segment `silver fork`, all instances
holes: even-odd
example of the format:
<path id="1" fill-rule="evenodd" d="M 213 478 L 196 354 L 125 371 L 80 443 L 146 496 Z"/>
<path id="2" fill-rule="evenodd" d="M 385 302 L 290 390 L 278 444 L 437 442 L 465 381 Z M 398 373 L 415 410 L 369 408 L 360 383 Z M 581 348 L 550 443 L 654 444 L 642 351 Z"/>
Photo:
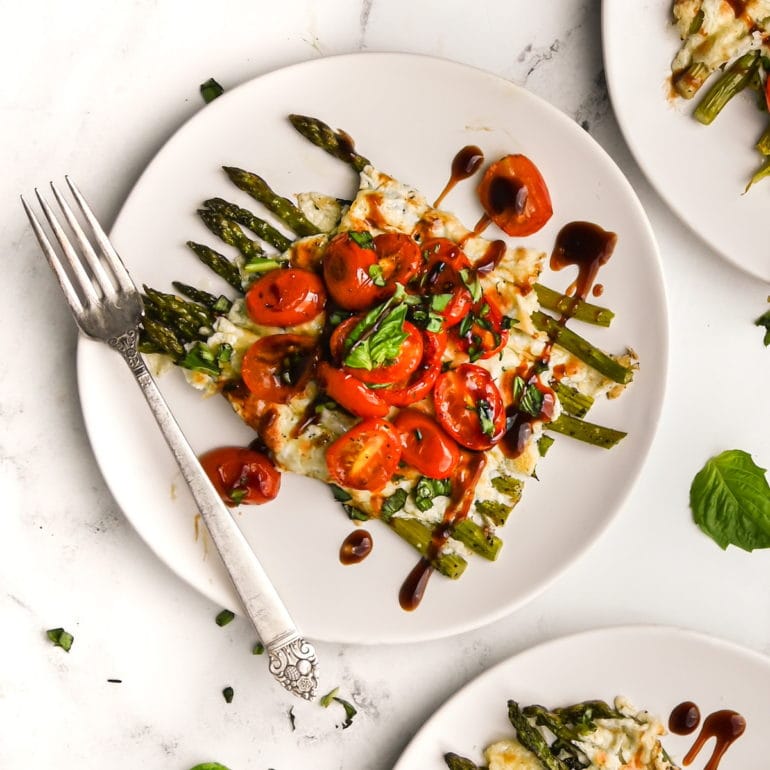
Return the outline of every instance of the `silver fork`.
<path id="1" fill-rule="evenodd" d="M 141 389 L 192 493 L 206 527 L 226 567 L 244 607 L 268 653 L 269 670 L 279 683 L 292 693 L 308 700 L 314 696 L 317 685 L 316 656 L 313 646 L 301 636 L 276 591 L 230 513 L 207 477 L 158 389 L 137 349 L 138 329 L 143 313 L 142 299 L 120 258 L 77 187 L 65 176 L 72 194 L 92 233 L 93 243 L 87 236 L 67 202 L 52 182 L 51 188 L 78 245 L 74 246 L 44 198 L 35 190 L 36 195 L 62 253 L 58 255 L 37 218 L 22 196 L 22 203 L 44 254 L 57 277 L 81 332 L 90 337 L 106 342 L 123 356 Z"/>

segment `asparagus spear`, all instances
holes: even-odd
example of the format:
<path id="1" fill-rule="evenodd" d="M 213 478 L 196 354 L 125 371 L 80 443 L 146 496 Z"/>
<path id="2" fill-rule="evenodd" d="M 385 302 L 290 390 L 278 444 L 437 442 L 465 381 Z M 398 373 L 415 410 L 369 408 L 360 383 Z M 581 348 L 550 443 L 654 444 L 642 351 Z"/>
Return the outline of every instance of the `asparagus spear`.
<path id="1" fill-rule="evenodd" d="M 452 536 L 478 554 L 491 561 L 496 560 L 503 542 L 497 537 L 474 522 L 468 519 L 464 519 L 456 524 L 453 528 Z"/>
<path id="2" fill-rule="evenodd" d="M 386 523 L 400 536 L 416 549 L 421 555 L 425 556 L 432 541 L 432 533 L 431 529 L 418 520 L 393 516 Z M 442 553 L 435 560 L 432 565 L 440 573 L 452 579 L 458 579 L 465 570 L 467 563 L 464 558 L 456 554 Z"/>
<path id="3" fill-rule="evenodd" d="M 586 302 L 578 299 L 571 316 L 575 319 L 605 327 L 609 327 L 614 317 L 614 312 L 606 308 Z M 537 282 L 534 286 L 540 306 L 549 310 L 560 313 L 566 313 L 571 309 L 575 298 L 560 293 Z"/>
<path id="4" fill-rule="evenodd" d="M 181 360 L 185 354 L 185 348 L 172 330 L 162 323 L 146 316 L 142 319 L 142 328 L 147 341 L 156 347 L 159 351 L 167 354 L 177 361 Z"/>
<path id="5" fill-rule="evenodd" d="M 767 157 L 759 168 L 750 179 L 745 191 L 748 191 L 754 184 L 770 175 L 770 157 Z"/>
<path id="6" fill-rule="evenodd" d="M 672 80 L 672 84 L 679 95 L 686 99 L 692 99 L 708 78 L 712 71 L 703 62 L 693 62 L 681 71 L 674 73 Z"/>
<path id="7" fill-rule="evenodd" d="M 470 760 L 451 752 L 444 754 L 444 760 L 449 770 L 484 770 Z"/>
<path id="8" fill-rule="evenodd" d="M 246 192 L 277 216 L 298 235 L 303 236 L 318 234 L 320 230 L 307 219 L 304 215 L 291 201 L 276 194 L 262 178 L 256 174 L 233 167 L 223 167 L 231 181 L 240 189 Z"/>
<path id="9" fill-rule="evenodd" d="M 547 770 L 569 770 L 568 765 L 552 753 L 544 737 L 536 728 L 532 726 L 522 712 L 517 702 L 513 700 L 508 700 L 508 717 L 516 731 L 518 740 L 523 746 L 532 752 Z"/>
<path id="10" fill-rule="evenodd" d="M 291 114 L 289 119 L 295 129 L 305 138 L 328 153 L 350 165 L 354 170 L 360 173 L 366 166 L 370 165 L 370 161 L 356 152 L 352 141 L 348 135 L 340 131 L 335 131 L 326 124 L 318 119 L 306 116 Z"/>
<path id="11" fill-rule="evenodd" d="M 232 303 L 228 298 L 223 295 L 216 296 L 210 293 L 183 283 L 178 281 L 172 281 L 172 285 L 177 291 L 211 310 L 214 314 L 225 314 L 230 310 Z"/>
<path id="12" fill-rule="evenodd" d="M 553 381 L 551 385 L 559 400 L 562 407 L 563 411 L 575 417 L 582 418 L 587 414 L 594 402 L 593 397 L 582 393 L 575 388 L 558 381 Z"/>
<path id="13" fill-rule="evenodd" d="M 770 156 L 770 126 L 769 124 L 758 141 L 755 146 L 762 156 Z"/>
<path id="14" fill-rule="evenodd" d="M 150 291 L 157 296 L 143 295 L 144 306 L 146 317 L 162 324 L 173 332 L 182 343 L 204 338 L 205 336 L 202 330 L 210 327 L 202 327 L 198 320 L 189 317 L 183 313 L 176 313 L 168 304 L 164 302 L 162 293 Z"/>
<path id="15" fill-rule="evenodd" d="M 601 448 L 610 449 L 628 434 L 624 432 L 584 421 L 563 412 L 556 420 L 545 425 L 543 429 L 565 435 Z"/>
<path id="16" fill-rule="evenodd" d="M 199 327 L 207 327 L 213 324 L 214 316 L 207 308 L 199 304 L 182 299 L 172 294 L 161 292 L 143 284 L 143 289 L 152 302 L 159 307 L 167 309 L 172 316 L 178 317 L 191 324 L 195 324 Z"/>
<path id="17" fill-rule="evenodd" d="M 201 261 L 231 285 L 239 291 L 243 290 L 241 274 L 236 264 L 221 254 L 207 246 L 188 240 L 187 245 L 196 255 Z"/>
<path id="18" fill-rule="evenodd" d="M 634 371 L 622 365 L 614 359 L 571 330 L 559 324 L 557 320 L 539 311 L 532 313 L 532 321 L 537 329 L 546 333 L 554 342 L 586 363 L 604 376 L 620 384 L 626 384 L 632 380 Z"/>
<path id="19" fill-rule="evenodd" d="M 567 722 L 577 723 L 585 728 L 583 731 L 588 731 L 594 729 L 592 722 L 595 719 L 615 719 L 624 717 L 622 713 L 604 701 L 600 700 L 591 700 L 578 703 L 565 707 L 558 708 L 553 711 L 554 715 L 560 719 Z"/>
<path id="20" fill-rule="evenodd" d="M 745 88 L 759 62 L 759 50 L 754 50 L 740 57 L 722 74 L 716 82 L 706 93 L 694 112 L 695 118 L 705 126 L 711 123 L 731 98 Z"/>
<path id="21" fill-rule="evenodd" d="M 230 220 L 249 229 L 262 239 L 281 252 L 286 251 L 293 242 L 274 227 L 264 220 L 256 216 L 247 210 L 221 198 L 213 198 L 205 201 L 204 205 L 209 209 L 218 213 Z"/>
<path id="22" fill-rule="evenodd" d="M 265 252 L 258 243 L 245 235 L 239 226 L 218 212 L 206 209 L 200 209 L 197 213 L 208 228 L 226 243 L 234 247 L 247 259 L 260 258 L 265 257 Z"/>

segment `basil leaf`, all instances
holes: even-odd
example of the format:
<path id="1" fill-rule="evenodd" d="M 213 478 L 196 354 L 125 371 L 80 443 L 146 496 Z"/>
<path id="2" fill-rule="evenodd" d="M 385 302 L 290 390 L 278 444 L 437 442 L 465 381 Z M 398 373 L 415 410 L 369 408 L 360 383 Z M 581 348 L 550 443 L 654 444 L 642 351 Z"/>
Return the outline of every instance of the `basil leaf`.
<path id="1" fill-rule="evenodd" d="M 224 88 L 213 78 L 209 78 L 208 80 L 200 84 L 199 88 L 202 97 L 207 104 L 217 98 L 224 93 Z"/>
<path id="2" fill-rule="evenodd" d="M 373 249 L 373 238 L 370 232 L 366 231 L 349 231 L 348 234 L 351 240 L 352 240 L 358 245 L 363 248 L 369 249 Z"/>
<path id="3" fill-rule="evenodd" d="M 513 383 L 513 397 L 514 403 L 518 404 L 523 394 L 525 387 L 525 383 L 524 379 L 520 375 L 515 375 Z"/>
<path id="4" fill-rule="evenodd" d="M 761 316 L 756 320 L 755 325 L 765 327 L 765 332 L 763 342 L 766 347 L 770 345 L 770 309 Z"/>
<path id="5" fill-rule="evenodd" d="M 374 264 L 369 266 L 368 273 L 372 281 L 375 286 L 381 287 L 385 286 L 386 281 L 384 277 L 382 267 L 378 264 Z"/>
<path id="6" fill-rule="evenodd" d="M 494 414 L 491 404 L 486 399 L 480 399 L 477 403 L 477 411 L 480 423 L 482 433 L 487 436 L 493 436 L 495 432 L 495 428 L 493 420 Z"/>
<path id="7" fill-rule="evenodd" d="M 747 551 L 770 547 L 770 491 L 764 469 L 755 464 L 750 454 L 740 450 L 727 450 L 709 460 L 693 479 L 690 491 L 690 505 L 695 523 L 723 549 L 731 544 Z"/>
<path id="8" fill-rule="evenodd" d="M 519 410 L 535 418 L 540 415 L 543 406 L 544 394 L 534 384 L 530 384 L 525 389 L 519 403 Z"/>
<path id="9" fill-rule="evenodd" d="M 334 695 L 333 700 L 339 703 L 343 706 L 345 713 L 345 720 L 342 725 L 343 730 L 350 726 L 357 712 L 356 708 L 348 701 Z"/>
<path id="10" fill-rule="evenodd" d="M 392 299 L 369 312 L 366 317 L 355 326 L 346 342 L 352 344 L 343 362 L 349 367 L 371 370 L 398 356 L 402 344 L 408 336 L 403 327 L 408 307 L 403 303 L 390 310 L 389 308 Z"/>
<path id="11" fill-rule="evenodd" d="M 53 646 L 61 647 L 65 652 L 69 652 L 74 641 L 74 636 L 61 627 L 54 629 L 50 629 L 46 631 L 47 638 L 55 645 Z"/>
<path id="12" fill-rule="evenodd" d="M 368 344 L 364 343 L 355 346 L 344 360 L 344 364 L 352 368 L 366 369 L 370 371 L 374 368 Z"/>
<path id="13" fill-rule="evenodd" d="M 347 502 L 351 500 L 352 496 L 348 492 L 337 485 L 333 484 L 329 484 L 330 489 L 336 501 Z"/>
<path id="14" fill-rule="evenodd" d="M 459 272 L 461 278 L 464 284 L 471 294 L 472 299 L 474 303 L 478 302 L 482 296 L 482 289 L 477 274 L 471 274 L 471 271 L 467 269 L 461 269 Z"/>
<path id="15" fill-rule="evenodd" d="M 385 499 L 381 507 L 380 514 L 381 518 L 387 522 L 395 513 L 403 508 L 406 502 L 407 496 L 407 491 L 399 487 L 392 495 Z"/>
<path id="16" fill-rule="evenodd" d="M 228 609 L 222 609 L 217 615 L 215 619 L 216 625 L 222 627 L 233 621 L 235 617 L 234 613 Z"/>
<path id="17" fill-rule="evenodd" d="M 222 691 L 223 698 L 228 704 L 232 702 L 234 695 L 234 689 L 230 686 L 226 686 Z"/>
<path id="18" fill-rule="evenodd" d="M 450 293 L 435 294 L 431 298 L 431 310 L 438 312 L 444 311 L 454 295 Z"/>
<path id="19" fill-rule="evenodd" d="M 319 705 L 324 708 L 328 708 L 339 691 L 339 687 L 335 687 L 335 688 L 319 699 Z"/>
<path id="20" fill-rule="evenodd" d="M 414 488 L 414 498 L 416 507 L 423 512 L 429 510 L 433 505 L 434 498 L 438 496 L 447 496 L 451 494 L 451 483 L 449 479 L 441 480 L 422 476 Z"/>

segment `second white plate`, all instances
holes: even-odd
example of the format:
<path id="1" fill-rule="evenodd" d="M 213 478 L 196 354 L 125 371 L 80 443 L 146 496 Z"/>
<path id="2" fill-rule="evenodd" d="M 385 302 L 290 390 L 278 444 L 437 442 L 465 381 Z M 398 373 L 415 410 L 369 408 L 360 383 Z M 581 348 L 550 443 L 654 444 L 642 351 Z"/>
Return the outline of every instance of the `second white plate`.
<path id="1" fill-rule="evenodd" d="M 294 133 L 285 116 L 292 112 L 310 114 L 349 131 L 363 153 L 380 168 L 421 189 L 430 198 L 438 194 L 447 179 L 452 158 L 464 144 L 478 144 L 490 159 L 520 151 L 538 163 L 551 191 L 556 213 L 547 227 L 525 243 L 549 252 L 559 227 L 572 220 L 591 220 L 620 235 L 617 251 L 602 273 L 603 302 L 618 312 L 611 329 L 583 329 L 597 345 L 616 352 L 633 345 L 643 363 L 633 385 L 620 400 L 596 405 L 595 420 L 628 431 L 629 437 L 610 453 L 559 438 L 506 526 L 502 553 L 494 565 L 476 558 L 458 582 L 434 576 L 419 610 L 408 614 L 399 608 L 397 590 L 415 562 L 415 553 L 387 529 L 371 522 L 375 550 L 360 566 L 341 566 L 338 547 L 353 527 L 323 484 L 286 474 L 277 501 L 235 514 L 247 537 L 304 633 L 314 639 L 370 643 L 412 641 L 457 633 L 500 618 L 542 590 L 586 550 L 620 508 L 647 455 L 663 399 L 667 351 L 666 309 L 658 255 L 649 224 L 633 191 L 614 163 L 580 127 L 545 102 L 504 80 L 456 63 L 402 54 L 363 54 L 316 60 L 271 73 L 231 91 L 204 108 L 168 142 L 145 171 L 123 207 L 111 235 L 136 281 L 167 291 L 173 279 L 218 291 L 227 289 L 185 249 L 185 240 L 214 241 L 194 213 L 204 199 L 218 195 L 251 206 L 250 198 L 234 189 L 219 168 L 234 164 L 260 173 L 284 195 L 315 189 L 348 198 L 356 188 L 355 174 Z M 195 536 L 193 505 L 149 412 L 124 365 L 107 347 L 84 340 L 79 349 L 79 384 L 86 423 L 97 459 L 113 494 L 141 536 L 172 569 L 221 606 L 238 606 L 217 555 Z M 225 444 L 246 445 L 254 438 L 221 398 L 205 399 L 186 385 L 179 371 L 170 371 L 158 382 L 197 453 Z M 481 213 L 473 184 L 463 184 L 452 193 L 445 205 L 473 224 Z M 573 276 L 558 274 L 546 281 L 563 290 Z M 361 94 L 377 95 L 376 110 L 363 105 Z M 398 100 L 386 100 L 393 83 L 399 83 Z"/>

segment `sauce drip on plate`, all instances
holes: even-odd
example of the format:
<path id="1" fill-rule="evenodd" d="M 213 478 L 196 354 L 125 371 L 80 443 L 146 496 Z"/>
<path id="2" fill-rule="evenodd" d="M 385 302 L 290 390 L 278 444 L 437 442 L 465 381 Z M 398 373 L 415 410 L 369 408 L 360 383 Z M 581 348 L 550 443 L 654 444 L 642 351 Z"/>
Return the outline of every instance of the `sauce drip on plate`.
<path id="1" fill-rule="evenodd" d="M 339 556 L 341 564 L 350 565 L 359 563 L 365 559 L 371 552 L 373 547 L 373 539 L 368 531 L 361 529 L 353 531 L 346 537 L 341 546 Z"/>
<path id="2" fill-rule="evenodd" d="M 459 150 L 452 161 L 450 178 L 434 203 L 434 208 L 438 208 L 446 196 L 456 185 L 459 182 L 469 178 L 476 172 L 484 160 L 484 156 L 482 150 L 478 147 L 474 145 L 468 145 Z"/>

